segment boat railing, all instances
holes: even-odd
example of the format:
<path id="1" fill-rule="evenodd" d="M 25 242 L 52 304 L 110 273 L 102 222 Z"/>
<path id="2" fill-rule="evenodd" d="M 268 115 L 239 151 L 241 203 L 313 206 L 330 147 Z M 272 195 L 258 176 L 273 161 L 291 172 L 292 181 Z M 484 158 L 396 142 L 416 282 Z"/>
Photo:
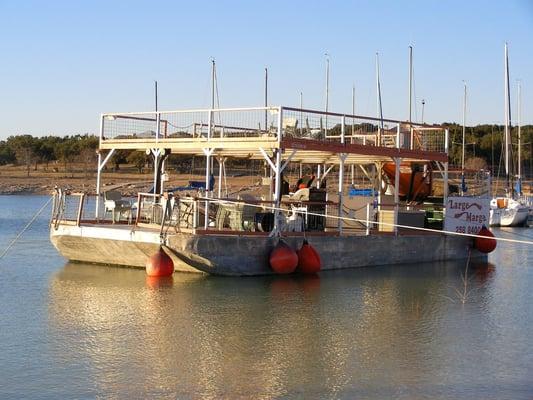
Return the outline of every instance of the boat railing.
<path id="1" fill-rule="evenodd" d="M 52 213 L 50 223 L 56 230 L 59 225 L 65 225 L 80 226 L 83 218 L 84 206 L 86 195 L 85 193 L 72 193 L 66 190 L 56 188 L 56 189 L 53 195 L 53 200 Z"/>
<path id="2" fill-rule="evenodd" d="M 101 141 L 121 139 L 130 139 L 136 141 L 173 141 L 197 139 L 210 140 L 249 138 L 255 138 L 276 139 L 278 131 L 277 126 L 280 107 L 259 107 L 257 108 L 223 109 L 205 110 L 185 110 L 153 112 L 103 114 L 101 121 L 101 132 L 100 137 Z"/>
<path id="3" fill-rule="evenodd" d="M 159 230 L 162 235 L 170 233 L 237 234 L 251 235 L 258 234 L 269 234 L 275 226 L 275 202 L 268 200 L 260 200 L 244 198 L 218 198 L 177 196 L 167 193 L 161 195 L 149 193 L 139 193 L 136 200 L 131 200 L 131 207 L 120 211 L 120 215 L 113 216 L 109 211 L 101 210 L 96 218 L 96 195 L 84 193 L 74 193 L 58 189 L 54 196 L 51 224 L 56 230 L 59 225 L 81 226 L 83 224 L 101 224 L 129 225 L 131 229 L 144 228 Z M 344 205 L 340 211 L 338 202 L 328 200 L 320 201 L 293 201 L 289 197 L 280 203 L 277 225 L 282 234 L 302 233 L 336 235 L 341 234 L 382 232 L 393 231 L 395 204 L 380 204 L 371 202 L 356 209 L 350 209 Z M 443 208 L 439 205 L 408 205 L 398 204 L 399 218 L 412 218 L 414 226 L 423 227 L 430 223 L 441 223 L 443 216 Z M 364 212 L 366 207 L 366 216 L 361 216 Z"/>
<path id="4" fill-rule="evenodd" d="M 130 142 L 131 148 L 135 148 L 135 143 L 158 142 L 165 143 L 196 140 L 204 142 L 225 140 L 226 141 L 249 139 L 255 141 L 280 141 L 284 139 L 309 139 L 329 142 L 359 144 L 372 146 L 395 147 L 417 150 L 444 152 L 446 135 L 442 127 L 401 121 L 288 107 L 269 107 L 168 111 L 129 113 L 108 113 L 101 116 L 100 142 L 113 141 Z"/>

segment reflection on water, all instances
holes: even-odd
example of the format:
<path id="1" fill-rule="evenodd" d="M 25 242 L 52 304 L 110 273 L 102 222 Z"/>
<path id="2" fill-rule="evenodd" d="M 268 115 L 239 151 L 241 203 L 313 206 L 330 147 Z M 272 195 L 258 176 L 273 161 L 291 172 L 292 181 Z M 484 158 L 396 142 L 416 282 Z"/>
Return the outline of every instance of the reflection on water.
<path id="1" fill-rule="evenodd" d="M 366 269 L 326 273 L 319 277 L 224 278 L 190 274 L 176 274 L 165 281 L 149 280 L 142 271 L 75 264 L 68 264 L 51 279 L 48 299 L 50 334 L 61 338 L 59 361 L 69 363 L 82 358 L 99 393 L 127 396 L 179 396 L 208 398 L 233 397 L 355 397 L 419 396 L 487 398 L 499 390 L 520 396 L 530 390 L 526 367 L 532 363 L 524 342 L 508 343 L 509 322 L 517 339 L 528 329 L 492 302 L 504 294 L 494 280 L 497 273 L 495 265 L 472 265 L 468 281 L 474 293 L 466 304 L 452 301 L 455 288 L 461 288 L 465 262 L 457 263 Z"/>
<path id="2" fill-rule="evenodd" d="M 0 263 L 0 399 L 125 398 L 321 398 L 533 399 L 533 336 L 530 331 L 533 324 L 533 249 L 525 245 L 501 243 L 486 265 L 470 264 L 466 281 L 469 295 L 464 305 L 459 299 L 464 287 L 465 262 L 369 268 L 323 273 L 317 278 L 288 277 L 226 278 L 178 273 L 165 281 L 147 279 L 144 271 L 66 263 L 48 241 L 47 215 L 43 214 Z M 0 249 L 4 248 L 48 198 L 44 197 L 0 196 Z M 533 240 L 533 229 L 496 229 L 496 236 Z"/>

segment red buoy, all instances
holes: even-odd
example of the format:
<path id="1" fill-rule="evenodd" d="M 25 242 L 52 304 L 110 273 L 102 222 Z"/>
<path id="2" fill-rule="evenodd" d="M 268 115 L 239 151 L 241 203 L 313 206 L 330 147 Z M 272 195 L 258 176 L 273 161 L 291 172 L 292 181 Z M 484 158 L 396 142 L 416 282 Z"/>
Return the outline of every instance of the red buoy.
<path id="1" fill-rule="evenodd" d="M 304 240 L 302 246 L 298 251 L 298 271 L 308 274 L 314 274 L 320 271 L 321 267 L 321 260 L 319 255 L 315 248 L 309 244 L 307 240 Z"/>
<path id="2" fill-rule="evenodd" d="M 477 235 L 479 236 L 474 239 L 474 247 L 479 251 L 483 253 L 489 253 L 493 251 L 496 247 L 497 243 L 495 239 L 491 239 L 495 237 L 490 230 L 483 225 Z"/>
<path id="3" fill-rule="evenodd" d="M 270 254 L 269 262 L 271 267 L 273 271 L 279 274 L 288 274 L 294 272 L 298 264 L 298 256 L 294 250 L 286 243 L 280 239 L 278 243 L 274 248 Z"/>
<path id="4" fill-rule="evenodd" d="M 169 276 L 173 274 L 174 270 L 173 260 L 165 253 L 161 247 L 160 247 L 158 251 L 147 260 L 146 267 L 146 273 L 148 276 L 155 277 Z"/>

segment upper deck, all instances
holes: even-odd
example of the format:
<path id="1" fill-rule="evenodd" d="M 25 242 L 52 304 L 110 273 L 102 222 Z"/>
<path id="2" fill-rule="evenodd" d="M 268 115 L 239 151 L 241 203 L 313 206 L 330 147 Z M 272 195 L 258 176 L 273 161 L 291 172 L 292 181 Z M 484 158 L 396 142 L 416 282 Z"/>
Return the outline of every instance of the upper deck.
<path id="1" fill-rule="evenodd" d="M 123 113 L 107 113 L 101 115 L 100 149 L 131 149 L 143 151 L 150 149 L 168 149 L 175 154 L 204 155 L 206 151 L 212 150 L 216 156 L 255 159 L 262 159 L 273 154 L 276 149 L 281 149 L 285 160 L 304 163 L 338 163 L 340 153 L 345 155 L 344 163 L 356 163 L 389 162 L 393 156 L 408 161 L 448 161 L 447 151 L 448 131 L 439 126 L 413 123 L 402 121 L 279 106 L 269 107 L 193 110 Z"/>

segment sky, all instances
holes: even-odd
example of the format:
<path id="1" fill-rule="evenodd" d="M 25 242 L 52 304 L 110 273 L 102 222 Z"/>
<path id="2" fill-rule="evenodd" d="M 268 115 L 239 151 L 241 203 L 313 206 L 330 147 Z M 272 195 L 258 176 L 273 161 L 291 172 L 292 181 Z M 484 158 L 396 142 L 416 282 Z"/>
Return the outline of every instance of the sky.
<path id="1" fill-rule="evenodd" d="M 533 0 L 485 1 L 333 1 L 137 1 L 40 1 L 0 0 L 0 139 L 17 134 L 30 134 L 35 136 L 97 133 L 100 112 L 149 111 L 154 109 L 154 80 L 159 82 L 159 110 L 209 108 L 211 57 L 216 60 L 220 107 L 263 106 L 265 66 L 269 71 L 269 105 L 298 106 L 301 91 L 305 108 L 323 109 L 325 96 L 325 54 L 329 53 L 330 65 L 329 111 L 351 113 L 352 85 L 356 91 L 356 114 L 376 116 L 375 54 L 379 51 L 383 113 L 386 118 L 406 120 L 408 116 L 408 47 L 413 46 L 414 72 L 414 119 L 421 120 L 421 100 L 425 99 L 424 120 L 431 123 L 462 122 L 463 80 L 468 89 L 467 126 L 482 123 L 502 123 L 504 116 L 504 43 L 509 43 L 513 120 L 516 120 L 518 79 L 522 86 L 522 123 L 533 123 Z"/>

